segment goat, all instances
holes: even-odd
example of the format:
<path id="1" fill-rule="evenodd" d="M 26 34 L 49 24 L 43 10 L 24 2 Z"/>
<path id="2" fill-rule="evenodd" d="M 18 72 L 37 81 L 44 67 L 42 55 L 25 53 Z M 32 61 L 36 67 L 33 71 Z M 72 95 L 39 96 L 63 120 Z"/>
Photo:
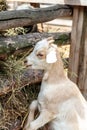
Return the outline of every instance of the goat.
<path id="1" fill-rule="evenodd" d="M 52 38 L 48 38 L 40 41 L 36 44 L 34 49 L 29 56 L 26 57 L 26 65 L 27 65 L 31 68 L 36 69 L 40 69 L 44 70 L 44 74 L 39 94 L 37 100 L 33 101 L 30 106 L 30 111 L 28 117 L 28 119 L 24 128 L 24 130 L 36 130 L 48 123 L 49 123 L 49 129 L 52 130 L 87 130 L 87 103 L 83 96 L 82 95 L 76 84 L 69 80 L 67 76 L 65 75 L 62 61 L 59 53 L 58 48 L 54 43 L 53 45 L 54 40 Z M 40 113 L 39 115 L 35 120 L 34 117 L 34 113 L 37 107 Z"/>
<path id="2" fill-rule="evenodd" d="M 22 4 L 20 5 L 15 9 L 18 10 L 25 10 L 23 9 L 27 10 L 31 9 L 32 11 L 33 8 L 34 7 L 29 4 Z"/>

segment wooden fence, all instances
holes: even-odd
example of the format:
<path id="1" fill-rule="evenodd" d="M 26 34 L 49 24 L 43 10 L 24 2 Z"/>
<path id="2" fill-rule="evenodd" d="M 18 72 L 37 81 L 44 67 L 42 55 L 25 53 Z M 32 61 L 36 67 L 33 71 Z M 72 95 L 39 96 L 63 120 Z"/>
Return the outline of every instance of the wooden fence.
<path id="1" fill-rule="evenodd" d="M 21 0 L 6 0 L 9 1 L 15 1 L 22 2 L 39 3 L 46 3 L 59 4 L 63 4 L 72 5 L 73 7 L 73 22 L 71 36 L 71 43 L 70 52 L 69 69 L 69 78 L 78 85 L 80 89 L 86 98 L 87 100 L 87 6 L 86 8 L 87 4 L 87 1 L 85 0 L 49 0 L 51 1 L 43 0 L 25 0 L 27 1 Z M 71 74 L 74 73 L 75 75 Z"/>
<path id="2" fill-rule="evenodd" d="M 85 0 L 49 0 L 51 1 L 47 0 L 49 1 L 45 0 L 25 0 L 27 1 L 21 0 L 6 0 L 8 1 L 12 1 L 23 2 L 36 3 L 45 3 L 58 4 L 62 4 L 73 5 L 77 5 L 86 6 L 87 5 L 87 1 Z"/>

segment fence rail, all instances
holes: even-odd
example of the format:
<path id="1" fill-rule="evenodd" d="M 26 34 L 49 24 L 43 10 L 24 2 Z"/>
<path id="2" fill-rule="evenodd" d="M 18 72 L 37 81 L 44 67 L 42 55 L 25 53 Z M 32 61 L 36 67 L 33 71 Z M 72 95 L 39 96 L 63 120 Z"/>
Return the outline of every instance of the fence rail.
<path id="1" fill-rule="evenodd" d="M 87 6 L 86 8 L 87 4 L 87 0 L 49 0 L 51 1 L 43 0 L 24 0 L 26 1 L 22 0 L 6 0 L 11 2 L 15 1 L 13 2 L 24 2 L 35 3 L 56 4 L 75 5 L 74 7 L 73 5 L 73 17 L 72 22 L 73 20 L 71 35 L 71 43 L 70 48 L 69 65 L 69 78 L 78 85 L 79 88 L 87 100 L 87 36 L 86 38 L 87 34 Z M 74 74 L 76 75 L 73 75 Z"/>
<path id="2" fill-rule="evenodd" d="M 75 5 L 87 6 L 87 0 L 49 0 L 51 1 L 43 0 L 24 0 L 26 1 L 22 0 L 6 0 L 10 2 L 12 1 L 23 2 L 36 3 L 47 3 L 58 4 L 62 4 Z"/>

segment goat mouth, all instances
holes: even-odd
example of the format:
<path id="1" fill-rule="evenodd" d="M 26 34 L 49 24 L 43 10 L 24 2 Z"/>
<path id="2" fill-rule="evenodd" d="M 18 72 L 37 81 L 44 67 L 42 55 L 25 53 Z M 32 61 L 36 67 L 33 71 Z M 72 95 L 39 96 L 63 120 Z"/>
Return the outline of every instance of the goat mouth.
<path id="1" fill-rule="evenodd" d="M 32 67 L 32 64 L 28 64 L 26 60 L 24 62 L 25 67 L 29 68 Z"/>
<path id="2" fill-rule="evenodd" d="M 27 68 L 31 68 L 32 67 L 31 63 L 30 65 L 26 65 Z"/>

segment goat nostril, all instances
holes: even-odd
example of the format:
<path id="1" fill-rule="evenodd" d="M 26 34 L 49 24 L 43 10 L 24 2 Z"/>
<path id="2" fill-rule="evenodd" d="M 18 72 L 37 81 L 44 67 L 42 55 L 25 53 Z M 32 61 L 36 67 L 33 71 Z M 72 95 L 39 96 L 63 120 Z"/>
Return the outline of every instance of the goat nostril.
<path id="1" fill-rule="evenodd" d="M 27 67 L 31 67 L 32 65 L 33 64 L 29 64 L 28 61 L 29 60 L 24 60 L 24 65 Z"/>
<path id="2" fill-rule="evenodd" d="M 24 60 L 24 64 L 27 64 L 27 60 Z"/>

